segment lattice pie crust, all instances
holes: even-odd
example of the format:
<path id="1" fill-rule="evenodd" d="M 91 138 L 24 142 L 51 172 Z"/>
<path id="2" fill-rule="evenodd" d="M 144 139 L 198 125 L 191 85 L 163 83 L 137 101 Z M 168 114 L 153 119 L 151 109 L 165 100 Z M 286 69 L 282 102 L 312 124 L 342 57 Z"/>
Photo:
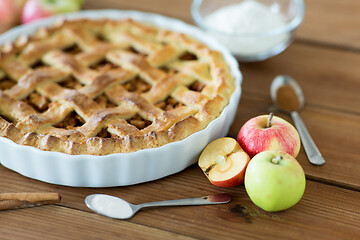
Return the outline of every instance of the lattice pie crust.
<path id="1" fill-rule="evenodd" d="M 56 151 L 71 154 L 81 154 L 104 155 L 114 153 L 134 152 L 142 149 L 158 147 L 168 143 L 181 140 L 194 133 L 203 129 L 213 120 L 218 117 L 227 104 L 234 89 L 234 80 L 222 55 L 188 36 L 130 20 L 94 20 L 80 19 L 82 20 L 63 21 L 49 28 L 39 29 L 32 37 L 22 36 L 13 43 L 2 46 L 0 53 L 0 136 L 8 138 L 19 144 L 32 146 L 47 151 Z"/>

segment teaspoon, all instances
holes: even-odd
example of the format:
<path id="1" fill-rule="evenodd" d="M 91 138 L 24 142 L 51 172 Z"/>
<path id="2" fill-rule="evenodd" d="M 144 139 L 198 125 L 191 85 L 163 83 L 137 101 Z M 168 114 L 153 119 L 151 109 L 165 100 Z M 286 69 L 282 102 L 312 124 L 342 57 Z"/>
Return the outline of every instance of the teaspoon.
<path id="1" fill-rule="evenodd" d="M 131 218 L 134 214 L 142 208 L 148 207 L 171 206 L 199 205 L 222 204 L 230 202 L 231 198 L 230 194 L 223 193 L 209 196 L 192 198 L 172 200 L 153 202 L 145 203 L 137 205 L 132 204 L 120 198 L 113 196 L 102 194 L 95 194 L 87 196 L 85 200 L 86 205 L 92 210 L 97 213 L 111 218 L 122 219 L 127 219 Z"/>
<path id="2" fill-rule="evenodd" d="M 270 91 L 272 100 L 277 107 L 281 110 L 290 114 L 298 131 L 306 153 L 310 162 L 315 165 L 323 165 L 325 161 L 308 131 L 298 112 L 300 110 L 303 108 L 305 102 L 303 93 L 300 87 L 295 80 L 288 76 L 284 75 L 278 75 L 273 81 L 271 85 Z M 281 90 L 282 94 L 279 94 Z"/>

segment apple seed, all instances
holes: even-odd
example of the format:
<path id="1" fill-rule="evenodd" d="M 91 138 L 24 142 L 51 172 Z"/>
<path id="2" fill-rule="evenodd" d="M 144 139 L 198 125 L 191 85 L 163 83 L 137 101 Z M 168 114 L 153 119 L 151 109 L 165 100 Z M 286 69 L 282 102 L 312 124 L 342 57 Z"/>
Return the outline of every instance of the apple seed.
<path id="1" fill-rule="evenodd" d="M 203 172 L 208 176 L 209 176 L 209 172 L 216 166 L 216 164 L 214 164 L 210 166 Z"/>

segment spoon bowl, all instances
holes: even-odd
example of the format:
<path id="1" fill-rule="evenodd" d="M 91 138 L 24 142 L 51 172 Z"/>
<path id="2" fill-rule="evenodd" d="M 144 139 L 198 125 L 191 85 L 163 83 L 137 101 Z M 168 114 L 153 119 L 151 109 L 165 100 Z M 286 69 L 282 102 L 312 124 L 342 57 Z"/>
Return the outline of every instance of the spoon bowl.
<path id="1" fill-rule="evenodd" d="M 129 219 L 137 212 L 142 208 L 148 207 L 171 206 L 199 205 L 222 204 L 230 202 L 231 198 L 230 194 L 223 193 L 209 196 L 192 198 L 172 200 L 153 202 L 145 203 L 137 205 L 132 204 L 122 199 L 117 197 L 104 194 L 96 194 L 90 195 L 86 197 L 85 202 L 88 208 L 101 215 L 106 216 L 111 218 L 122 219 Z"/>
<path id="2" fill-rule="evenodd" d="M 291 87 L 294 91 L 294 95 L 295 93 L 299 104 L 297 109 L 293 109 L 293 111 L 298 111 L 302 109 L 304 107 L 305 101 L 304 96 L 302 90 L 300 86 L 294 79 L 289 76 L 284 75 L 280 75 L 276 77 L 275 77 L 271 85 L 270 90 L 271 98 L 273 102 L 277 107 L 283 111 L 288 113 L 293 112 L 290 110 L 286 110 L 288 109 L 281 108 L 281 104 L 279 107 L 278 100 L 278 90 L 282 87 L 287 86 Z"/>
<path id="3" fill-rule="evenodd" d="M 279 109 L 290 114 L 298 131 L 303 145 L 306 153 L 310 162 L 315 165 L 323 165 L 325 161 L 312 138 L 300 116 L 298 112 L 300 110 L 304 107 L 305 101 L 303 93 L 298 83 L 292 78 L 288 76 L 284 75 L 280 75 L 275 77 L 271 85 L 270 90 L 271 97 L 273 102 L 276 106 Z"/>
<path id="4" fill-rule="evenodd" d="M 101 215 L 107 216 L 111 218 L 123 219 L 127 219 L 132 217 L 132 216 L 139 210 L 134 207 L 134 205 L 120 198 L 108 195 L 102 194 L 94 194 L 86 197 L 85 202 L 88 208 Z"/>

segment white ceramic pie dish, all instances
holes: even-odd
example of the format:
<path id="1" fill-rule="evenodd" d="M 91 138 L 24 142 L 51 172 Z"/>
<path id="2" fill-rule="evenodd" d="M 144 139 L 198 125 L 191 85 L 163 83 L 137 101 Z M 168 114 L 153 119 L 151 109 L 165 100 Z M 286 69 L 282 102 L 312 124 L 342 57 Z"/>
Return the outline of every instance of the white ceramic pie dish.
<path id="1" fill-rule="evenodd" d="M 225 107 L 220 116 L 209 124 L 205 129 L 191 135 L 184 140 L 167 144 L 158 148 L 141 150 L 133 153 L 119 153 L 102 156 L 84 155 L 70 155 L 58 152 L 51 152 L 40 150 L 36 148 L 17 144 L 6 138 L 0 137 L 0 163 L 4 166 L 28 177 L 50 183 L 69 186 L 86 187 L 106 187 L 131 185 L 154 180 L 176 173 L 195 163 L 200 152 L 210 141 L 226 135 L 234 119 L 241 93 L 242 76 L 239 70 L 237 62 L 226 48 L 197 28 L 178 20 L 154 14 L 134 11 L 104 10 L 97 10 L 93 11 L 86 11 L 53 17 L 15 28 L 0 36 L 0 46 L 15 39 L 23 34 L 30 34 L 40 27 L 51 25 L 60 18 L 72 19 L 81 18 L 89 18 L 94 19 L 109 18 L 114 19 L 131 18 L 138 21 L 150 23 L 160 27 L 187 34 L 203 42 L 212 48 L 221 52 L 229 65 L 232 73 L 236 80 L 236 88 L 230 99 L 229 105 Z"/>

